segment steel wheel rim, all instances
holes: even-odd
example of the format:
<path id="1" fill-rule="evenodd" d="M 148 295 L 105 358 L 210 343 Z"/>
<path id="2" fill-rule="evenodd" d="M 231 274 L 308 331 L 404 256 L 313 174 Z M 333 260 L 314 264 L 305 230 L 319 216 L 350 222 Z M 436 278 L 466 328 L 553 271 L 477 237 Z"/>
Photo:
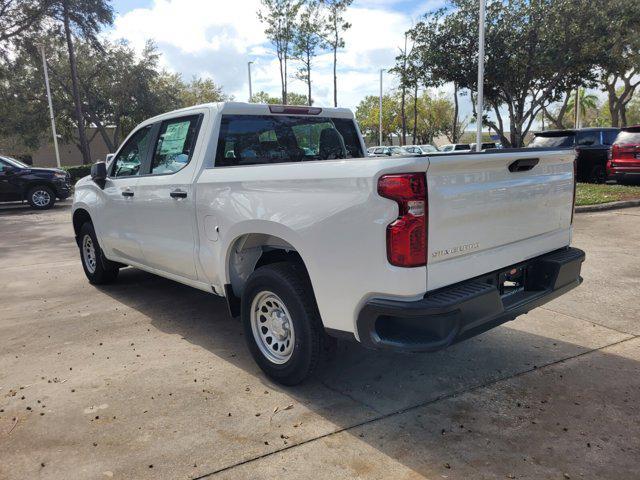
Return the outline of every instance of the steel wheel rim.
<path id="1" fill-rule="evenodd" d="M 291 358 L 295 343 L 295 333 L 291 317 L 285 304 L 278 296 L 269 291 L 262 291 L 254 297 L 251 307 L 251 326 L 255 342 L 263 355 L 271 362 L 275 364 L 284 364 Z"/>
<path id="2" fill-rule="evenodd" d="M 96 253 L 93 241 L 90 235 L 85 235 L 82 242 L 82 253 L 84 262 L 87 269 L 90 273 L 94 273 L 96 269 L 97 264 L 97 260 Z"/>
<path id="3" fill-rule="evenodd" d="M 32 200 L 35 205 L 42 207 L 47 205 L 51 202 L 51 197 L 49 193 L 45 190 L 36 190 L 32 195 Z"/>

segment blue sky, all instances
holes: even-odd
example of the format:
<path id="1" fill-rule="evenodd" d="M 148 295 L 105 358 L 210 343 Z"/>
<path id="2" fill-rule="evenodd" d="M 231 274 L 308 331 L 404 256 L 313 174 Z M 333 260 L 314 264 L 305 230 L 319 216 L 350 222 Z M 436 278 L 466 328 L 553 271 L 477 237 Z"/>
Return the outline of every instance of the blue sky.
<path id="1" fill-rule="evenodd" d="M 161 61 L 165 68 L 180 73 L 187 79 L 193 76 L 210 77 L 238 100 L 246 100 L 248 96 L 247 62 L 252 61 L 253 92 L 264 90 L 273 95 L 279 95 L 280 83 L 277 62 L 256 15 L 260 0 L 236 0 L 232 2 L 216 0 L 113 0 L 116 16 L 115 24 L 106 34 L 113 39 L 125 38 L 139 51 L 147 40 L 153 40 L 162 54 Z M 346 48 L 338 55 L 338 105 L 354 109 L 366 95 L 377 95 L 379 90 L 379 70 L 390 68 L 404 40 L 404 34 L 424 13 L 441 5 L 443 0 L 410 1 L 406 0 L 356 0 L 345 15 L 353 26 L 346 34 Z M 321 106 L 332 104 L 331 54 L 317 56 L 312 73 L 314 103 Z M 288 90 L 301 93 L 307 92 L 305 84 L 291 77 Z M 395 88 L 397 81 L 391 74 L 384 74 L 384 90 Z M 469 96 L 461 97 L 462 115 L 470 115 Z M 290 65 L 290 76 L 294 77 L 295 65 Z M 451 90 L 445 87 L 443 93 L 451 96 Z"/>

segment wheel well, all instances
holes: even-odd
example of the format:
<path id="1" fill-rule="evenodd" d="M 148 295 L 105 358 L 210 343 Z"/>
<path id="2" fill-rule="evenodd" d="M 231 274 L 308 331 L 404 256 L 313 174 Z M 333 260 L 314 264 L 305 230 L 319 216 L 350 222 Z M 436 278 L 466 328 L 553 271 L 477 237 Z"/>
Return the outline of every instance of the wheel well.
<path id="1" fill-rule="evenodd" d="M 74 212 L 72 222 L 73 220 L 73 226 L 76 238 L 78 236 L 81 228 L 84 223 L 88 222 L 92 222 L 91 218 L 89 214 L 86 210 L 82 209 L 78 209 Z"/>
<path id="2" fill-rule="evenodd" d="M 239 299 L 242 294 L 245 284 L 251 273 L 262 266 L 285 261 L 300 265 L 308 277 L 308 271 L 301 256 L 295 248 L 283 239 L 271 235 L 261 234 L 247 234 L 237 239 L 232 246 L 228 261 L 229 283 L 225 286 L 225 290 L 230 311 L 233 316 L 239 315 Z"/>

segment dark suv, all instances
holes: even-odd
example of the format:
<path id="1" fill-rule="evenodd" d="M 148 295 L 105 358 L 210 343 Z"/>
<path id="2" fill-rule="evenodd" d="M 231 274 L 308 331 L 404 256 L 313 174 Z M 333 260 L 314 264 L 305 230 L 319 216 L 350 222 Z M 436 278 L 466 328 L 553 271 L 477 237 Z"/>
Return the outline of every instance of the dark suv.
<path id="1" fill-rule="evenodd" d="M 607 179 L 607 172 L 606 168 L 610 149 L 620 129 L 611 127 L 594 127 L 575 130 L 551 130 L 535 133 L 534 138 L 528 147 L 575 148 L 577 155 L 577 180 L 581 182 L 604 183 Z"/>
<path id="2" fill-rule="evenodd" d="M 71 195 L 70 175 L 63 170 L 46 168 L 34 168 L 8 156 L 0 156 L 0 202 L 27 200 L 34 209 L 49 209 L 55 204 L 56 198 L 62 200 Z"/>

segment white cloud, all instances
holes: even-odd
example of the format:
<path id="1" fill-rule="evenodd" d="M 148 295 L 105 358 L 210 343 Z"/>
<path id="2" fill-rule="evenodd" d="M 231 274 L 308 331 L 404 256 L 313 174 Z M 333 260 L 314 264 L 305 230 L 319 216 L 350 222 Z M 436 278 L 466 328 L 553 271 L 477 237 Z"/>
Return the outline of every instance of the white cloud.
<path id="1" fill-rule="evenodd" d="M 117 16 L 114 26 L 108 36 L 113 39 L 124 38 L 140 51 L 147 40 L 154 40 L 162 54 L 162 65 L 189 78 L 194 75 L 210 76 L 240 101 L 248 97 L 247 62 L 251 60 L 255 62 L 252 68 L 253 91 L 265 90 L 274 96 L 280 93 L 280 80 L 277 59 L 273 54 L 256 14 L 260 4 L 259 0 L 236 0 L 232 2 L 204 0 L 157 0 L 148 8 L 139 8 Z M 388 9 L 400 1 L 364 0 L 347 10 L 346 17 L 353 27 L 345 34 L 346 48 L 338 54 L 338 99 L 340 106 L 354 108 L 364 96 L 378 94 L 379 68 L 391 68 L 404 40 L 404 32 L 413 24 L 411 15 Z M 331 105 L 333 101 L 332 55 L 324 54 L 317 57 L 315 67 L 312 71 L 313 95 L 318 105 Z M 307 85 L 293 78 L 297 66 L 293 62 L 289 65 L 290 91 L 305 93 Z M 385 87 L 395 86 L 397 82 L 388 73 L 385 78 Z"/>

